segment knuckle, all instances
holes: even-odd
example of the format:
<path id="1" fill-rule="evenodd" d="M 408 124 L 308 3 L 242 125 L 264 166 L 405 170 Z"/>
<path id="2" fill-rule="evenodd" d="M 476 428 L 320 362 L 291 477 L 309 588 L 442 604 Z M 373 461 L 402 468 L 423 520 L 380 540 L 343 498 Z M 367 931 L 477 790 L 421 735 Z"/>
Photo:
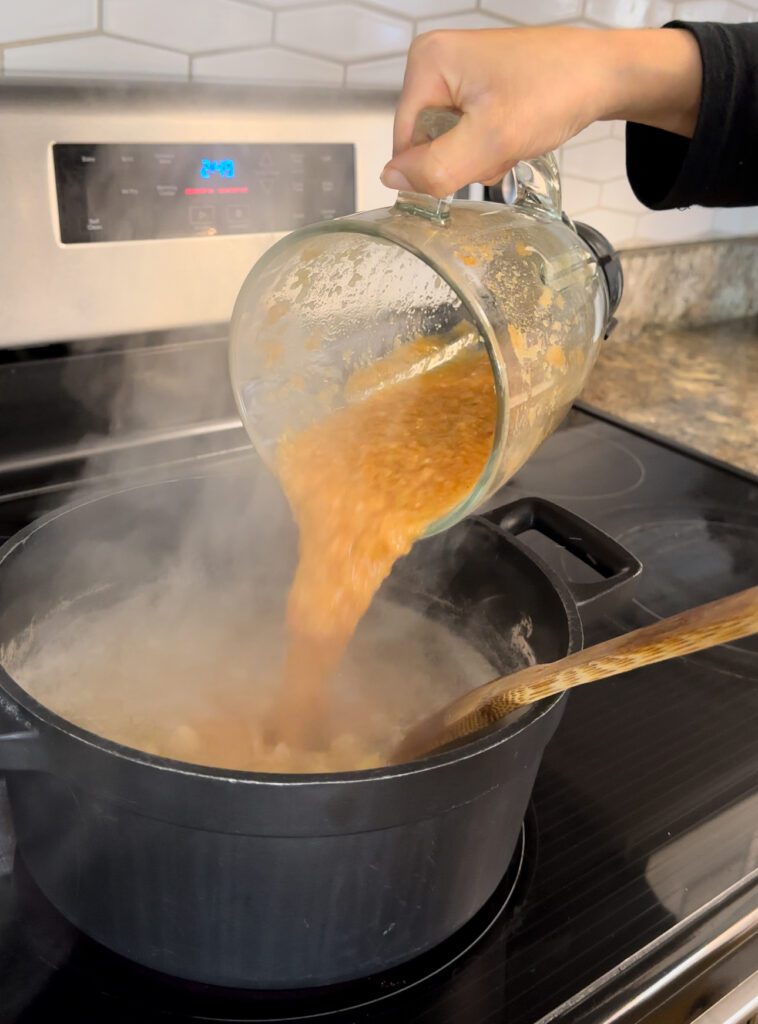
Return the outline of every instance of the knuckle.
<path id="1" fill-rule="evenodd" d="M 441 30 L 432 30 L 423 33 L 417 36 L 412 43 L 409 51 L 411 56 L 417 58 L 422 56 L 426 58 L 435 53 L 438 53 L 445 45 L 445 32 Z"/>

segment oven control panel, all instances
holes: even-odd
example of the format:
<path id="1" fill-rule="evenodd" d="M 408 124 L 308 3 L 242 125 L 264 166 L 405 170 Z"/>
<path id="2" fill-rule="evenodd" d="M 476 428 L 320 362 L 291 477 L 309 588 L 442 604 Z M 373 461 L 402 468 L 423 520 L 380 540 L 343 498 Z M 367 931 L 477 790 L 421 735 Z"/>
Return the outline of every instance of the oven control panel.
<path id="1" fill-rule="evenodd" d="M 53 158 L 61 241 L 65 244 L 79 244 L 288 231 L 310 223 L 355 212 L 355 147 L 350 144 L 237 143 L 228 145 L 174 144 L 53 144 Z"/>

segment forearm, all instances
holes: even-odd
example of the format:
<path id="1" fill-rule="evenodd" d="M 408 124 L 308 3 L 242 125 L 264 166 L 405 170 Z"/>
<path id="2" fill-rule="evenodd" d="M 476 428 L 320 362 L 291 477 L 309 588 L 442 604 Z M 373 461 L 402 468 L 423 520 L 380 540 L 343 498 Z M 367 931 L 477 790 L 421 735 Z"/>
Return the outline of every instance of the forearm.
<path id="1" fill-rule="evenodd" d="M 604 59 L 609 65 L 609 89 L 606 107 L 600 119 L 608 120 L 615 119 L 635 122 L 691 138 L 697 122 L 702 86 L 702 64 L 698 45 L 691 33 L 683 29 L 616 30 L 601 34 L 598 46 L 606 51 Z"/>
<path id="2" fill-rule="evenodd" d="M 627 129 L 627 172 L 635 193 L 644 204 L 655 209 L 672 209 L 696 204 L 709 207 L 758 205 L 758 24 L 676 23 L 659 34 L 666 37 L 685 36 L 698 48 L 702 70 L 696 129 L 687 133 L 687 139 L 677 135 L 671 122 L 646 120 L 636 115 L 630 119 Z M 655 131 L 656 127 L 668 128 L 668 132 Z"/>

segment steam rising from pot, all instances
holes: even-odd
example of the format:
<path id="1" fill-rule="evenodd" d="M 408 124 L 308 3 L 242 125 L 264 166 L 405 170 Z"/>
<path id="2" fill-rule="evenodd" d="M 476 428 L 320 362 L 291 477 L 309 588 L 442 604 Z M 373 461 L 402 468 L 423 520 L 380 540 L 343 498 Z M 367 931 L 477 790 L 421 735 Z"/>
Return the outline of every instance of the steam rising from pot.
<path id="1" fill-rule="evenodd" d="M 208 434 L 185 429 L 195 423 L 233 423 L 224 340 L 155 343 L 150 339 L 98 355 L 99 374 L 85 372 L 93 345 L 67 364 L 65 386 L 83 408 L 108 413 L 108 431 L 82 440 L 82 450 L 91 450 L 73 501 L 87 502 L 107 484 L 135 486 L 118 498 L 57 519 L 52 537 L 42 543 L 39 554 L 19 561 L 15 578 L 18 593 L 44 593 L 34 623 L 0 653 L 11 674 L 45 704 L 92 731 L 149 752 L 222 767 L 315 770 L 354 768 L 377 762 L 414 720 L 496 673 L 486 657 L 427 613 L 437 599 L 429 588 L 429 566 L 421 588 L 411 572 L 377 602 L 360 629 L 335 684 L 332 747 L 320 756 L 294 759 L 261 724 L 277 694 L 284 643 L 284 602 L 297 556 L 297 538 L 288 507 L 275 481 L 236 431 L 225 458 L 200 459 L 209 451 Z M 434 547 L 441 574 L 455 556 L 455 537 Z M 203 476 L 187 490 L 166 480 L 198 472 Z M 183 435 L 180 465 L 165 437 Z M 4 615 L 13 616 L 13 578 Z M 529 654 L 514 652 L 514 667 L 520 667 Z"/>

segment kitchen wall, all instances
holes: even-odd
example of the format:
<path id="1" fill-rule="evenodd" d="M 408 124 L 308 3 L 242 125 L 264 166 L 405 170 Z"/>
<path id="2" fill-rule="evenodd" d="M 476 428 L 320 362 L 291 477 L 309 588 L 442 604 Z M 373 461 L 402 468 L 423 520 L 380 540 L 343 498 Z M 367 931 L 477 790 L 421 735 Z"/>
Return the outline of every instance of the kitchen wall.
<path id="1" fill-rule="evenodd" d="M 659 26 L 674 17 L 693 20 L 750 21 L 758 18 L 758 0 L 686 0 L 677 4 L 666 0 L 360 0 L 351 3 L 320 0 L 17 0 L 0 0 L 0 64 L 3 77 L 24 75 L 96 78 L 160 79 L 287 84 L 315 87 L 397 90 L 402 79 L 405 52 L 414 35 L 433 28 L 468 28 L 557 23 L 594 27 Z M 597 123 L 566 145 L 560 154 L 566 210 L 594 224 L 618 245 L 636 245 L 758 233 L 758 209 L 648 212 L 634 199 L 624 174 L 624 129 L 621 123 Z"/>

